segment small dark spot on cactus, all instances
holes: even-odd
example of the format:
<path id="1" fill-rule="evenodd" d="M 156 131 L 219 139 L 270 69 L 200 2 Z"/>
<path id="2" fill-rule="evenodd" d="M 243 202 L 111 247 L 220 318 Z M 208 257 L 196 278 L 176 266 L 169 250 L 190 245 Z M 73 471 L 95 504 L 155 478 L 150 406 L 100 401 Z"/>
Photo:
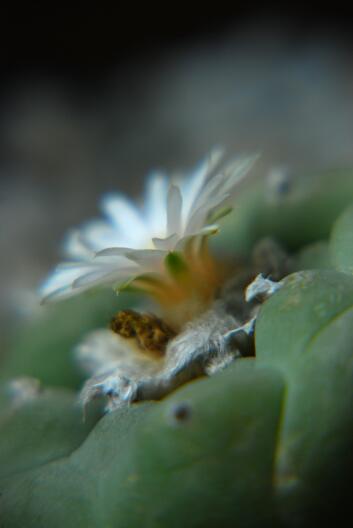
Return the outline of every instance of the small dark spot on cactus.
<path id="1" fill-rule="evenodd" d="M 288 194 L 291 189 L 291 182 L 289 178 L 283 178 L 279 183 L 278 181 L 277 190 L 278 194 L 283 196 L 284 195 Z"/>
<path id="2" fill-rule="evenodd" d="M 190 420 L 192 415 L 192 410 L 190 405 L 186 402 L 182 402 L 173 406 L 171 410 L 171 414 L 174 422 L 181 423 L 182 423 L 186 422 Z"/>
<path id="3" fill-rule="evenodd" d="M 278 199 L 285 198 L 291 193 L 293 184 L 292 177 L 290 173 L 287 168 L 281 167 L 273 169 L 269 176 L 268 181 L 270 196 L 270 198 L 274 199 Z"/>

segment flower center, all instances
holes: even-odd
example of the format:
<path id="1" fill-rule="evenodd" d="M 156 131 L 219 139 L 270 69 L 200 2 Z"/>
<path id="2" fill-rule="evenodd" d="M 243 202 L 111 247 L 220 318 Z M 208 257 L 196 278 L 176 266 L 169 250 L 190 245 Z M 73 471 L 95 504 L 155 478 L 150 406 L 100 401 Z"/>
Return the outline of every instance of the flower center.
<path id="1" fill-rule="evenodd" d="M 217 263 L 208 250 L 208 236 L 202 237 L 192 237 L 181 252 L 177 251 L 170 251 L 164 261 L 164 266 L 154 273 L 149 273 L 136 277 L 132 284 L 134 289 L 149 295 L 160 305 L 163 318 L 174 332 L 178 333 L 186 323 L 206 311 L 214 300 L 220 286 L 224 281 L 227 274 L 224 264 Z"/>

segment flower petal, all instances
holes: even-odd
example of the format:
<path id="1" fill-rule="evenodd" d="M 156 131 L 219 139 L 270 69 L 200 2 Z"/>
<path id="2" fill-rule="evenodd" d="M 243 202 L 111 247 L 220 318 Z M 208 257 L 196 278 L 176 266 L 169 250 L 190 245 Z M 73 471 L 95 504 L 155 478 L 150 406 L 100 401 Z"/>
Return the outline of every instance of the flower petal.
<path id="1" fill-rule="evenodd" d="M 123 247 L 109 247 L 97 252 L 94 257 L 113 256 L 125 256 L 127 252 L 131 251 L 131 248 Z"/>
<path id="2" fill-rule="evenodd" d="M 104 220 L 97 220 L 95 219 L 84 224 L 80 230 L 81 240 L 93 253 L 98 251 L 106 247 L 123 245 L 121 234 L 111 224 Z"/>
<path id="3" fill-rule="evenodd" d="M 181 251 L 187 242 L 193 238 L 206 236 L 210 236 L 216 234 L 219 230 L 219 229 L 218 225 L 214 224 L 212 224 L 204 227 L 198 231 L 189 235 L 187 235 L 179 239 L 179 240 L 175 247 L 175 251 Z"/>
<path id="4" fill-rule="evenodd" d="M 97 269 L 86 274 L 82 275 L 73 281 L 72 286 L 73 289 L 85 287 L 93 287 L 104 284 L 108 285 L 112 285 L 120 281 L 123 281 L 137 273 L 137 267 L 131 267 L 132 268 L 118 269 L 112 267 L 108 267 L 101 269 Z"/>
<path id="5" fill-rule="evenodd" d="M 223 192 L 228 192 L 232 193 L 238 185 L 247 175 L 259 156 L 260 155 L 256 154 L 251 156 L 239 158 L 232 163 L 227 166 L 225 170 L 225 180 L 224 185 L 222 189 Z"/>
<path id="6" fill-rule="evenodd" d="M 136 208 L 124 197 L 118 194 L 107 194 L 102 201 L 102 208 L 117 229 L 121 236 L 126 236 L 127 233 L 132 246 L 136 248 L 149 236 L 142 218 Z"/>
<path id="7" fill-rule="evenodd" d="M 191 178 L 183 184 L 182 190 L 184 205 L 183 213 L 184 223 L 186 223 L 187 219 L 195 208 L 195 204 L 206 180 L 214 170 L 219 163 L 223 155 L 223 150 L 220 148 L 214 148 L 211 152 L 201 163 L 194 172 Z"/>
<path id="8" fill-rule="evenodd" d="M 156 249 L 163 250 L 172 250 L 175 246 L 178 240 L 178 235 L 174 233 L 168 237 L 164 238 L 153 238 L 152 241 Z"/>
<path id="9" fill-rule="evenodd" d="M 41 304 L 43 305 L 58 301 L 64 300 L 77 295 L 78 291 L 76 290 L 72 290 L 71 285 L 67 285 L 60 288 L 59 288 L 44 296 L 41 300 Z"/>
<path id="10" fill-rule="evenodd" d="M 168 192 L 167 201 L 167 236 L 174 234 L 179 234 L 181 231 L 181 222 L 182 202 L 182 198 L 180 190 L 178 186 L 172 184 L 169 188 Z"/>
<path id="11" fill-rule="evenodd" d="M 40 287 L 39 291 L 42 297 L 46 297 L 55 291 L 60 290 L 67 287 L 71 288 L 71 283 L 84 273 L 85 275 L 88 271 L 92 271 L 92 267 L 86 265 L 81 263 L 65 263 L 65 264 L 58 266 L 54 271 L 48 278 Z"/>
<path id="12" fill-rule="evenodd" d="M 226 194 L 232 195 L 235 189 L 243 178 L 247 175 L 250 169 L 257 158 L 257 156 L 252 156 L 238 159 L 231 163 L 220 173 L 216 175 L 208 181 L 200 193 L 194 204 L 193 210 L 206 206 L 211 198 L 215 199 L 218 196 Z"/>
<path id="13" fill-rule="evenodd" d="M 166 257 L 167 251 L 160 250 L 154 249 L 150 250 L 149 248 L 145 250 L 139 250 L 131 251 L 126 254 L 127 258 L 138 264 L 145 269 L 153 268 L 156 266 Z"/>
<path id="14" fill-rule="evenodd" d="M 150 232 L 151 237 L 155 234 L 161 233 L 165 230 L 166 220 L 166 208 L 168 188 L 167 178 L 164 174 L 157 172 L 150 174 L 147 182 L 146 201 L 145 211 Z"/>
<path id="15" fill-rule="evenodd" d="M 205 204 L 201 206 L 194 212 L 185 228 L 185 235 L 189 235 L 200 230 L 206 223 L 208 217 L 210 213 L 218 207 L 222 207 L 226 203 L 230 196 L 229 194 L 225 194 L 218 196 L 216 195 L 208 200 Z"/>
<path id="16" fill-rule="evenodd" d="M 71 258 L 84 260 L 92 257 L 92 251 L 90 247 L 82 240 L 82 233 L 77 229 L 71 229 L 68 233 L 65 239 L 64 244 L 64 248 L 65 254 Z"/>

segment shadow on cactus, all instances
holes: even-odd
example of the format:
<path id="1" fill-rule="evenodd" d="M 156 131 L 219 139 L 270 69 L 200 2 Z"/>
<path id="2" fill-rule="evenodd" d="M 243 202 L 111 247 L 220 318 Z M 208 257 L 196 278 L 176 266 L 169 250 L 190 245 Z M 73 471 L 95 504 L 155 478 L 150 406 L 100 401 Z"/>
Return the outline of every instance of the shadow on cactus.
<path id="1" fill-rule="evenodd" d="M 214 151 L 189 176 L 169 178 L 158 172 L 149 178 L 144 205 L 138 209 L 118 193 L 102 198 L 103 219 L 94 220 L 70 232 L 66 241 L 66 261 L 58 266 L 41 287 L 44 314 L 21 331 L 3 365 L 0 416 L 1 439 L 0 498 L 2 526 L 54 527 L 259 526 L 314 526 L 322 519 L 335 521 L 338 511 L 351 515 L 348 492 L 353 466 L 352 453 L 353 229 L 353 171 L 330 172 L 309 179 L 276 173 L 267 178 L 256 177 L 255 156 L 238 158 L 222 165 L 222 152 Z"/>

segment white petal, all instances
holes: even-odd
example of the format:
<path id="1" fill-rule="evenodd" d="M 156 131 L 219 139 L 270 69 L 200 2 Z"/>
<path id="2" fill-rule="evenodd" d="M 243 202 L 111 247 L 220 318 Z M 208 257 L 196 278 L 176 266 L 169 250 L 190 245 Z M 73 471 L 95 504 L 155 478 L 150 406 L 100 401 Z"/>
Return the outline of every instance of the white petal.
<path id="1" fill-rule="evenodd" d="M 64 244 L 64 250 L 66 255 L 71 258 L 84 260 L 92 257 L 92 251 L 90 247 L 82 240 L 82 236 L 80 230 L 76 229 L 72 229 L 74 230 L 69 231 L 65 239 Z"/>
<path id="2" fill-rule="evenodd" d="M 144 268 L 153 268 L 159 264 L 165 257 L 167 255 L 167 251 L 159 250 L 151 250 L 147 249 L 145 250 L 139 250 L 131 251 L 127 254 L 127 258 L 135 262 L 140 265 Z"/>
<path id="3" fill-rule="evenodd" d="M 132 248 L 122 247 L 109 247 L 97 252 L 95 256 L 97 257 L 108 256 L 122 256 L 126 255 L 127 252 L 131 251 Z"/>
<path id="4" fill-rule="evenodd" d="M 257 154 L 252 156 L 247 157 L 236 160 L 227 167 L 226 166 L 225 172 L 227 179 L 225 180 L 225 184 L 222 190 L 224 192 L 230 192 L 234 191 L 234 187 L 237 187 L 238 185 L 247 175 L 259 156 Z"/>
<path id="5" fill-rule="evenodd" d="M 76 296 L 78 292 L 71 289 L 71 285 L 70 285 L 60 288 L 59 288 L 46 295 L 41 299 L 41 303 L 42 305 L 57 301 L 66 299 L 73 296 Z"/>
<path id="6" fill-rule="evenodd" d="M 93 253 L 98 251 L 106 247 L 123 245 L 120 233 L 110 224 L 106 221 L 102 220 L 93 220 L 84 224 L 80 230 L 80 236 L 83 243 L 90 248 Z"/>
<path id="7" fill-rule="evenodd" d="M 40 287 L 39 291 L 41 295 L 45 297 L 49 295 L 53 292 L 60 289 L 65 288 L 70 288 L 73 281 L 77 279 L 80 275 L 85 274 L 93 269 L 85 264 L 79 263 L 67 263 L 69 264 L 58 266 L 54 271 Z"/>
<path id="8" fill-rule="evenodd" d="M 173 234 L 168 237 L 164 238 L 153 238 L 152 241 L 156 249 L 163 250 L 172 250 L 175 246 L 178 240 L 178 236 L 177 234 Z"/>
<path id="9" fill-rule="evenodd" d="M 181 220 L 182 202 L 182 198 L 181 193 L 179 187 L 175 185 L 171 185 L 168 190 L 167 203 L 167 236 L 174 234 L 179 234 L 181 230 Z"/>
<path id="10" fill-rule="evenodd" d="M 166 208 L 168 187 L 167 178 L 162 173 L 152 173 L 149 178 L 147 183 L 146 200 L 145 210 L 151 238 L 154 234 L 160 233 L 165 230 L 166 220 Z"/>
<path id="11" fill-rule="evenodd" d="M 91 266 L 91 263 L 88 261 L 66 261 L 58 264 L 54 270 L 53 274 L 55 273 L 62 272 L 66 270 L 86 270 L 91 267 L 92 267 L 93 269 L 94 265 Z"/>
<path id="12" fill-rule="evenodd" d="M 188 234 L 193 231 L 197 231 L 204 223 L 211 212 L 223 206 L 233 194 L 240 181 L 247 175 L 251 167 L 256 160 L 257 155 L 237 160 L 231 164 L 221 173 L 213 177 L 206 185 L 195 202 L 196 210 L 194 209 L 185 227 L 185 233 Z"/>
<path id="13" fill-rule="evenodd" d="M 183 186 L 182 191 L 184 203 L 183 214 L 184 222 L 190 216 L 195 208 L 195 204 L 206 180 L 219 163 L 223 155 L 223 150 L 219 148 L 213 150 L 197 168 L 191 177 Z"/>
<path id="14" fill-rule="evenodd" d="M 104 197 L 102 203 L 102 207 L 104 211 L 109 217 L 117 229 L 120 236 L 125 238 L 128 237 L 132 247 L 137 248 L 149 236 L 148 232 L 141 216 L 135 207 L 125 198 L 118 194 L 109 194 Z"/>
<path id="15" fill-rule="evenodd" d="M 229 198 L 229 194 L 226 194 L 218 196 L 217 195 L 209 199 L 207 203 L 202 206 L 194 212 L 185 228 L 185 235 L 189 235 L 202 229 L 206 223 L 208 217 L 211 212 L 216 209 L 223 206 Z"/>
<path id="16" fill-rule="evenodd" d="M 230 164 L 220 173 L 211 178 L 200 193 L 194 204 L 194 210 L 205 206 L 205 208 L 211 199 L 215 200 L 217 196 L 221 196 L 227 194 L 231 195 L 240 182 L 248 173 L 251 167 L 257 158 L 255 155 L 251 157 L 243 158 L 237 160 Z"/>
<path id="17" fill-rule="evenodd" d="M 208 236 L 216 234 L 219 230 L 219 229 L 218 225 L 214 224 L 212 224 L 204 227 L 198 231 L 189 235 L 182 237 L 178 242 L 175 247 L 176 252 L 177 251 L 182 250 L 184 246 L 189 240 L 193 238 L 198 237 Z"/>
<path id="18" fill-rule="evenodd" d="M 136 274 L 137 268 L 131 266 L 131 268 L 119 269 L 108 267 L 94 270 L 79 277 L 72 283 L 72 288 L 93 287 L 104 284 L 108 285 L 112 285 L 120 281 L 122 282 L 128 278 Z"/>
<path id="19" fill-rule="evenodd" d="M 214 200 L 219 194 L 219 189 L 223 184 L 225 177 L 225 175 L 221 173 L 214 176 L 206 185 L 200 193 L 196 200 L 195 200 L 193 209 L 190 213 L 189 217 L 186 220 L 186 225 L 189 223 L 192 216 L 196 211 L 202 208 L 207 208 L 210 200 Z"/>

